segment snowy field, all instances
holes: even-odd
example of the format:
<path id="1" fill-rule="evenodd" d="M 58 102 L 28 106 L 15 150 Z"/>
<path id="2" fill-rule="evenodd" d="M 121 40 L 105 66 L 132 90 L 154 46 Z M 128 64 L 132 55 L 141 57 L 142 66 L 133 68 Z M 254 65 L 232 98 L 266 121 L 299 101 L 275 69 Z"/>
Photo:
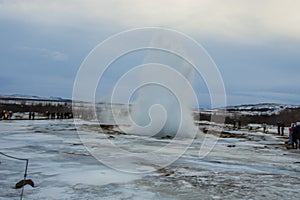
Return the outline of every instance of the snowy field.
<path id="1" fill-rule="evenodd" d="M 23 199 L 75 199 L 191 199 L 299 199 L 300 193 L 300 150 L 287 150 L 283 148 L 284 139 L 271 134 L 265 134 L 258 132 L 230 131 L 238 137 L 230 138 L 219 138 L 217 144 L 205 158 L 199 158 L 199 150 L 204 138 L 197 138 L 182 157 L 165 168 L 144 174 L 134 174 L 119 172 L 102 164 L 90 154 L 82 144 L 72 120 L 34 121 L 0 121 L 0 152 L 13 156 L 29 159 L 28 178 L 34 181 L 36 187 L 25 186 Z M 21 189 L 13 189 L 14 185 L 23 178 L 25 162 L 10 159 L 0 155 L 0 199 L 20 199 Z M 113 141 L 121 145 L 128 150 L 137 148 L 141 151 L 158 146 L 169 141 L 159 139 L 127 135 L 113 135 Z M 98 132 L 83 123 L 82 129 L 89 135 L 97 135 L 95 143 L 101 149 L 101 140 L 111 135 L 104 133 Z M 164 151 L 166 157 L 174 151 Z M 216 140 L 216 136 L 210 136 L 209 140 Z M 114 152 L 107 152 L 109 156 L 114 156 Z M 142 167 L 156 167 L 151 165 Z M 104 152 L 109 150 L 103 147 Z"/>

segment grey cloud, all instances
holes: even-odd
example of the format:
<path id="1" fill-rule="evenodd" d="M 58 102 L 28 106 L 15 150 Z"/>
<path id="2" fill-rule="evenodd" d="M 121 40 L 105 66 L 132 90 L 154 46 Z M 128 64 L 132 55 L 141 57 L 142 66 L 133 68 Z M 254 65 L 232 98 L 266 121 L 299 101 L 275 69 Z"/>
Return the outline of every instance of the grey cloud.
<path id="1" fill-rule="evenodd" d="M 36 94 L 40 93 L 45 96 L 56 96 L 59 90 L 59 95 L 70 94 L 72 90 L 72 85 L 78 68 L 85 57 L 93 47 L 111 35 L 128 28 L 144 26 L 162 26 L 176 29 L 192 36 L 205 47 L 221 71 L 228 94 L 229 103 L 246 103 L 277 100 L 295 104 L 300 97 L 293 94 L 293 90 L 299 90 L 300 64 L 299 51 L 300 47 L 299 12 L 295 12 L 298 2 L 288 0 L 283 2 L 275 1 L 234 1 L 212 0 L 198 1 L 194 0 L 186 1 L 86 1 L 79 0 L 75 1 L 58 0 L 46 1 L 12 1 L 1 1 L 0 7 L 1 41 L 0 51 L 1 83 L 2 92 L 19 93 L 32 91 Z M 207 92 L 203 86 L 196 86 L 197 92 Z M 201 94 L 202 98 L 209 104 L 209 95 Z M 108 77 L 107 85 L 113 84 L 114 77 Z M 121 69 L 116 69 L 111 76 L 122 73 Z M 132 60 L 123 65 L 130 66 L 134 62 Z M 34 77 L 39 77 L 39 81 L 33 81 Z M 39 88 L 41 80 L 44 86 Z M 170 12 L 164 12 L 170 8 Z"/>
<path id="2" fill-rule="evenodd" d="M 102 22 L 113 24 L 126 28 L 146 26 L 158 26 L 171 27 L 188 33 L 207 36 L 222 37 L 242 43 L 251 43 L 259 41 L 273 39 L 277 37 L 285 37 L 300 40 L 300 31 L 299 24 L 300 16 L 298 9 L 300 5 L 300 1 L 288 0 L 283 1 L 255 0 L 250 1 L 220 0 L 191 0 L 183 1 L 179 0 L 151 1 L 130 0 L 126 1 L 112 1 L 80 0 L 74 1 L 62 0 L 40 1 L 30 0 L 24 1 L 20 0 L 14 1 L 7 0 L 2 2 L 0 9 L 0 16 L 22 20 L 26 19 L 38 24 L 49 25 L 58 25 L 62 26 L 68 24 L 81 27 L 86 25 L 95 26 Z"/>

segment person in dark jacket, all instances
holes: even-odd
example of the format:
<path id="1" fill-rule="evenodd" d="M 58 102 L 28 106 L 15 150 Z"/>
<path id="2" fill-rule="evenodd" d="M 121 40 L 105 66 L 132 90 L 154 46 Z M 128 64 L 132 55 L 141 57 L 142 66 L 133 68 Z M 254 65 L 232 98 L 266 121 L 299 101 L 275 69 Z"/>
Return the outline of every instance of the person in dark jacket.
<path id="1" fill-rule="evenodd" d="M 300 147 L 299 141 L 300 139 L 300 122 L 297 122 L 296 126 L 293 128 L 292 141 L 292 146 L 293 150 L 295 148 L 297 149 L 299 144 Z"/>
<path id="2" fill-rule="evenodd" d="M 285 135 L 284 134 L 285 124 L 283 122 L 281 125 L 281 136 Z"/>
<path id="3" fill-rule="evenodd" d="M 293 130 L 295 126 L 295 124 L 291 124 L 291 127 L 289 129 L 289 144 L 292 145 L 293 144 L 292 133 L 293 135 Z"/>
<path id="4" fill-rule="evenodd" d="M 277 125 L 278 135 L 280 135 L 280 130 L 282 122 L 278 121 L 280 122 L 277 122 Z"/>

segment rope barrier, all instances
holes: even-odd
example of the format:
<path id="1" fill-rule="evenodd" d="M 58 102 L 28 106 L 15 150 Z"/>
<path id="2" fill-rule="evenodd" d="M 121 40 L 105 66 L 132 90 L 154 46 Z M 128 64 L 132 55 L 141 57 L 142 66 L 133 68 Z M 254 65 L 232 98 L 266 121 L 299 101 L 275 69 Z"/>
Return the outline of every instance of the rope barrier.
<path id="1" fill-rule="evenodd" d="M 27 175 L 28 166 L 29 162 L 29 159 L 20 158 L 8 155 L 4 153 L 0 152 L 0 154 L 6 157 L 13 159 L 24 161 L 26 161 L 26 163 L 24 175 L 23 184 L 21 193 L 20 200 L 21 200 L 23 199 L 24 187 Z"/>

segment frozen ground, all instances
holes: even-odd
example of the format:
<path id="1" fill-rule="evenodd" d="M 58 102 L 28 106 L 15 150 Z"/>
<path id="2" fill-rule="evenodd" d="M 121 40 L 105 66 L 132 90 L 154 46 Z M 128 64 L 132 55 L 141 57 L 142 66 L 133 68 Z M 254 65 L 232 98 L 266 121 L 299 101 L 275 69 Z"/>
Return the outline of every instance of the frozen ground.
<path id="1" fill-rule="evenodd" d="M 300 193 L 300 150 L 287 150 L 283 148 L 283 139 L 270 134 L 265 134 L 257 132 L 231 131 L 238 136 L 229 138 L 219 138 L 215 148 L 204 158 L 199 158 L 199 149 L 204 139 L 196 139 L 183 156 L 170 166 L 145 174 L 131 174 L 118 172 L 102 164 L 91 156 L 82 144 L 78 136 L 72 120 L 54 120 L 52 121 L 0 121 L 0 152 L 23 158 L 29 158 L 28 179 L 32 179 L 36 183 L 36 188 L 25 187 L 23 199 L 149 199 L 299 199 Z M 21 189 L 13 189 L 15 183 L 23 178 L 25 163 L 20 161 L 13 160 L 0 155 L 0 199 L 20 199 Z M 169 141 L 151 138 L 126 135 L 114 135 L 112 140 L 124 148 L 135 151 L 156 147 Z M 100 144 L 108 135 L 88 128 L 90 126 L 82 126 L 87 134 L 95 135 Z M 166 157 L 174 151 L 165 151 Z M 216 136 L 210 136 L 208 140 L 215 140 Z M 107 152 L 109 156 L 114 156 L 114 152 Z M 108 151 L 104 146 L 102 151 Z M 140 165 L 148 165 L 144 163 Z"/>

